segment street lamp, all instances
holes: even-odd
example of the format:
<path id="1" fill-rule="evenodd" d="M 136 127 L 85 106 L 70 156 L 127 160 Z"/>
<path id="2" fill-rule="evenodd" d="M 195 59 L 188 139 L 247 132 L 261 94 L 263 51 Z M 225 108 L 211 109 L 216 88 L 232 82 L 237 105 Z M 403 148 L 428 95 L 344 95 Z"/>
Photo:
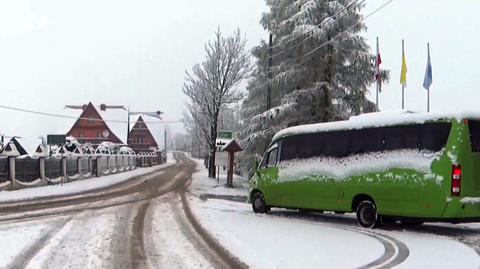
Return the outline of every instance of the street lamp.
<path id="1" fill-rule="evenodd" d="M 129 142 L 130 124 L 130 115 L 140 115 L 138 114 L 146 115 L 148 116 L 157 118 L 161 120 L 163 118 L 160 116 L 164 113 L 160 111 L 150 112 L 131 112 L 129 108 L 127 110 L 128 117 L 127 130 L 127 146 Z"/>

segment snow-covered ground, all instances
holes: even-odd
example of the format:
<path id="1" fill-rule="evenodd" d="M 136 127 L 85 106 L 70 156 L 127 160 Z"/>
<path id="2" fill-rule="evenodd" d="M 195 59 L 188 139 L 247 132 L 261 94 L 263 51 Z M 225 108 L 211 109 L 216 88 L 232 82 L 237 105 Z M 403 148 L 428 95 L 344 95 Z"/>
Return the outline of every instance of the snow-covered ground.
<path id="1" fill-rule="evenodd" d="M 480 268 L 480 259 L 475 250 L 451 237 L 435 235 L 427 232 L 413 230 L 385 229 L 368 230 L 359 228 L 353 214 L 342 215 L 325 214 L 320 217 L 306 217 L 289 210 L 274 210 L 272 214 L 254 214 L 249 203 L 230 201 L 228 196 L 248 195 L 248 180 L 238 177 L 233 181 L 238 183 L 236 189 L 229 189 L 224 186 L 225 182 L 222 176 L 219 183 L 215 180 L 209 179 L 202 163 L 197 162 L 198 173 L 194 174 L 189 201 L 195 216 L 204 228 L 228 250 L 253 268 L 353 268 L 366 265 L 380 258 L 386 253 L 384 245 L 375 237 L 393 238 L 405 245 L 408 251 L 403 250 L 403 254 L 407 253 L 408 257 L 396 267 L 401 268 Z M 396 249 L 396 256 L 402 255 L 402 250 Z M 217 197 L 212 199 L 205 199 L 205 197 Z"/>
<path id="2" fill-rule="evenodd" d="M 134 170 L 116 174 L 75 181 L 59 185 L 53 185 L 30 188 L 11 191 L 0 191 L 0 202 L 6 202 L 19 201 L 37 198 L 42 198 L 77 194 L 101 188 L 105 188 L 128 180 L 135 177 L 150 173 L 156 170 L 168 167 L 174 164 L 175 160 L 172 154 L 168 153 L 167 163 L 152 167 L 142 168 L 138 168 Z"/>
<path id="3" fill-rule="evenodd" d="M 223 170 L 220 174 L 220 176 L 218 179 L 214 179 L 208 178 L 208 174 L 205 169 L 202 161 L 197 159 L 198 160 L 194 160 L 197 165 L 197 172 L 193 176 L 194 179 L 191 184 L 190 189 L 196 194 L 228 195 L 237 196 L 247 196 L 249 185 L 247 178 L 240 177 L 235 175 L 233 182 L 234 188 L 228 188 L 224 185 L 226 185 L 227 175 Z"/>

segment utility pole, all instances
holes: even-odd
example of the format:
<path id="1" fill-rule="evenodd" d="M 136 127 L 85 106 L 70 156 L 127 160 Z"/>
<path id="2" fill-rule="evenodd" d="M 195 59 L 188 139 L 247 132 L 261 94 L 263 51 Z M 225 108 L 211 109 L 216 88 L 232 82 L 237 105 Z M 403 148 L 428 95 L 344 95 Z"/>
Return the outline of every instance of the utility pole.
<path id="1" fill-rule="evenodd" d="M 271 89 L 272 72 L 273 52 L 273 36 L 270 32 L 269 36 L 268 63 L 268 72 L 267 77 L 268 75 L 267 90 L 267 104 L 266 109 L 267 111 L 271 109 Z M 267 137 L 265 140 L 265 150 L 269 149 L 268 148 L 269 143 Z"/>
<path id="2" fill-rule="evenodd" d="M 268 77 L 267 96 L 267 109 L 268 111 L 271 107 L 271 86 L 272 72 L 271 67 L 272 69 L 272 64 L 273 58 L 272 60 L 273 54 L 273 36 L 270 32 L 269 39 L 269 46 L 268 69 Z"/>
<path id="3" fill-rule="evenodd" d="M 167 154 L 167 133 L 166 126 L 165 124 L 164 137 L 164 142 L 165 154 Z"/>

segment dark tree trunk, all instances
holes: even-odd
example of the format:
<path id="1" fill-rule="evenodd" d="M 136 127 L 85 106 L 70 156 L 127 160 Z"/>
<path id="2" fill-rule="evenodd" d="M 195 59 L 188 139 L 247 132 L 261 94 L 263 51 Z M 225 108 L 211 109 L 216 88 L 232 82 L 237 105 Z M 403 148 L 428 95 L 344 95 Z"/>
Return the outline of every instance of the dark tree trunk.
<path id="1" fill-rule="evenodd" d="M 211 178 L 215 178 L 216 176 L 215 156 L 216 152 L 215 150 L 211 150 L 209 164 L 209 177 Z"/>
<path id="2" fill-rule="evenodd" d="M 216 118 L 214 119 L 214 123 L 211 129 L 211 134 L 212 142 L 210 145 L 210 153 L 209 172 L 209 177 L 211 178 L 215 178 L 216 176 L 216 170 L 215 161 L 216 149 L 217 129 L 218 113 L 216 113 Z"/>

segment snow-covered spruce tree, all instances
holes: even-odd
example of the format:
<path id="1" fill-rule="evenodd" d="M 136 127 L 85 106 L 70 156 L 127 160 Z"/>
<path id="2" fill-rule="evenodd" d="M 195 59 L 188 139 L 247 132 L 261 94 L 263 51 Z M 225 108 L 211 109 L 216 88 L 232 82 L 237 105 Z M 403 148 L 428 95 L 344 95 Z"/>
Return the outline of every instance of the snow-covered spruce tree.
<path id="1" fill-rule="evenodd" d="M 237 133 L 245 150 L 239 154 L 239 164 L 242 170 L 251 176 L 253 170 L 253 166 L 257 157 L 264 152 L 275 131 L 272 122 L 273 118 L 268 122 L 257 117 L 269 109 L 267 109 L 268 67 L 268 46 L 264 41 L 252 50 L 252 55 L 256 60 L 255 68 L 247 86 L 247 95 L 242 104 L 241 119 L 240 127 Z M 276 106 L 280 104 L 281 96 L 279 90 L 272 91 L 272 106 Z"/>
<path id="2" fill-rule="evenodd" d="M 241 37 L 239 29 L 231 37 L 223 37 L 219 29 L 216 34 L 216 39 L 210 42 L 205 46 L 206 58 L 201 64 L 196 64 L 192 69 L 191 73 L 187 72 L 186 79 L 183 89 L 184 94 L 189 98 L 190 103 L 189 108 L 189 112 L 194 119 L 201 116 L 203 121 L 198 121 L 197 127 L 202 128 L 209 151 L 209 177 L 215 178 L 215 167 L 214 163 L 216 151 L 216 142 L 218 129 L 219 117 L 221 110 L 231 104 L 237 102 L 243 98 L 243 94 L 239 90 L 237 86 L 241 81 L 247 77 L 250 71 L 250 66 L 249 57 L 245 50 L 246 40 Z"/>
<path id="3" fill-rule="evenodd" d="M 264 140 L 268 141 L 272 134 L 280 129 L 295 125 L 344 119 L 360 113 L 374 111 L 376 107 L 364 97 L 374 78 L 374 56 L 360 32 L 366 29 L 360 11 L 363 6 L 358 1 L 346 0 L 265 0 L 270 11 L 262 15 L 261 23 L 266 30 L 273 34 L 274 40 L 271 88 L 272 88 L 272 108 L 267 111 L 264 99 L 260 99 L 261 94 L 266 92 L 268 81 L 266 67 L 268 56 L 268 48 L 263 41 L 253 52 L 257 60 L 257 75 L 250 82 L 248 89 L 249 95 L 244 103 L 243 121 L 251 126 L 245 129 L 242 138 L 247 151 L 245 155 L 254 153 L 254 149 L 258 149 L 260 144 L 265 144 Z M 388 80 L 388 72 L 383 72 L 382 76 L 383 80 Z"/>

